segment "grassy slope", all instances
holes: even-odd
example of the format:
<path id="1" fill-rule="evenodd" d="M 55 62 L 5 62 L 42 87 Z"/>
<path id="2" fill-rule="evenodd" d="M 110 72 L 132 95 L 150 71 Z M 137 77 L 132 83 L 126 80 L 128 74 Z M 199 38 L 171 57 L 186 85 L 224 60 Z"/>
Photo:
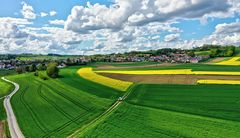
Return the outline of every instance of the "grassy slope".
<path id="1" fill-rule="evenodd" d="M 239 129 L 240 125 L 239 114 L 239 106 L 240 86 L 226 86 L 221 87 L 217 86 L 193 86 L 177 85 L 173 86 L 167 85 L 140 85 L 128 99 L 128 102 L 123 104 L 116 110 L 105 120 L 94 128 L 85 133 L 84 136 L 89 137 L 96 137 L 94 136 L 103 137 L 220 137 L 239 137 L 240 135 Z"/>
<path id="2" fill-rule="evenodd" d="M 79 67 L 74 67 L 61 70 L 61 74 L 62 78 L 56 79 L 52 79 L 45 81 L 39 79 L 31 74 L 25 74 L 14 76 L 8 78 L 20 84 L 20 89 L 18 93 L 13 97 L 12 102 L 14 110 L 21 128 L 26 137 L 40 137 L 44 136 L 49 137 L 65 137 L 70 134 L 82 125 L 88 122 L 97 116 L 102 112 L 108 108 L 112 103 L 121 93 L 113 89 L 100 85 L 82 79 L 75 73 Z"/>

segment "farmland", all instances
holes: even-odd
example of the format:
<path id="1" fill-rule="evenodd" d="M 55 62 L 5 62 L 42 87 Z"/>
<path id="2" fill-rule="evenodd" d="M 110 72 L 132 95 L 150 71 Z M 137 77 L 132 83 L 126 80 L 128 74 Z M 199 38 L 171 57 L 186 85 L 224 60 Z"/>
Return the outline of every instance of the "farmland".
<path id="1" fill-rule="evenodd" d="M 27 73 L 6 77 L 20 85 L 20 89 L 12 99 L 12 104 L 21 129 L 26 137 L 65 137 L 69 136 L 78 137 L 228 137 L 240 137 L 239 129 L 240 125 L 239 114 L 240 110 L 239 105 L 240 89 L 240 85 L 196 85 L 197 80 L 202 80 L 205 82 L 212 80 L 217 81 L 222 78 L 226 82 L 234 82 L 239 80 L 239 66 L 216 65 L 210 64 L 183 64 L 167 66 L 149 67 L 149 63 L 146 67 L 129 65 L 129 68 L 99 69 L 98 66 L 74 66 L 61 69 L 59 78 L 53 79 L 43 80 L 33 75 L 33 73 Z M 126 99 L 122 101 L 106 115 L 102 115 L 122 96 L 127 93 L 131 93 Z M 167 80 L 164 84 L 158 82 L 158 78 L 160 81 Z M 145 81 L 140 82 L 136 80 L 141 78 Z M 178 81 L 183 80 L 178 85 L 174 82 Z M 128 80 L 128 77 L 136 79 L 132 80 Z M 133 86 L 134 82 L 139 83 Z M 126 72 L 132 72 L 127 75 Z"/>
<path id="2" fill-rule="evenodd" d="M 80 134 L 79 137 L 84 136 L 95 137 L 93 136 L 104 137 L 240 137 L 239 128 L 240 124 L 239 115 L 239 98 L 240 94 L 239 92 L 240 86 L 221 86 L 221 87 L 213 85 L 209 86 L 201 85 L 197 86 L 179 85 L 139 85 L 130 96 L 127 100 L 127 102 L 123 104 L 116 110 L 105 120 L 97 126 L 84 134 Z"/>
<path id="3" fill-rule="evenodd" d="M 61 70 L 61 78 L 57 79 L 51 79 L 44 81 L 35 76 L 34 77 L 32 73 L 13 76 L 7 78 L 20 84 L 20 89 L 18 93 L 13 97 L 12 102 L 15 113 L 18 119 L 19 124 L 23 132 L 26 137 L 65 137 L 70 134 L 76 129 L 93 119 L 109 107 L 113 102 L 121 93 L 120 91 L 82 79 L 77 75 L 77 71 L 80 67 L 72 67 Z"/>

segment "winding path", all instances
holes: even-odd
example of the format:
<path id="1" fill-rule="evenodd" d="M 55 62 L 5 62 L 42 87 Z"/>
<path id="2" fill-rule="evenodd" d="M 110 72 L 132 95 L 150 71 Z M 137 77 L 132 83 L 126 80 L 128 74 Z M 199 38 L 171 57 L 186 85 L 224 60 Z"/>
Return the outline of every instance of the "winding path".
<path id="1" fill-rule="evenodd" d="M 19 90 L 19 85 L 16 83 L 6 79 L 3 76 L 1 79 L 14 85 L 15 88 L 14 89 L 10 94 L 5 97 L 4 101 L 4 105 L 7 115 L 7 121 L 9 126 L 9 130 L 12 138 L 24 138 L 24 136 L 20 129 L 15 116 L 12 108 L 11 103 L 10 101 L 12 96 Z"/>

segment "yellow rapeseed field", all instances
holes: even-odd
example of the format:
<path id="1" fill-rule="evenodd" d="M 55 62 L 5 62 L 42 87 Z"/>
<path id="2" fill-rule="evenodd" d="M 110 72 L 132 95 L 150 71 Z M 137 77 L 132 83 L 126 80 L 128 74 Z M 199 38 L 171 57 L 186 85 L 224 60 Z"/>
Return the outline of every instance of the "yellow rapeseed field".
<path id="1" fill-rule="evenodd" d="M 133 82 L 122 81 L 120 80 L 114 79 L 99 75 L 93 72 L 92 68 L 82 68 L 78 70 L 77 73 L 83 78 L 94 82 L 97 83 L 110 87 L 111 87 L 118 90 L 122 91 L 126 91 L 133 83 Z"/>
<path id="2" fill-rule="evenodd" d="M 106 71 L 96 71 L 94 72 L 105 73 L 122 74 L 139 75 L 148 75 L 152 74 L 157 75 L 240 75 L 240 72 L 225 72 L 209 71 L 193 71 L 190 69 L 178 69 L 174 70 L 149 70 L 133 71 L 116 71 L 118 70 L 114 71 L 110 70 L 111 71 L 104 70 Z"/>
<path id="3" fill-rule="evenodd" d="M 234 57 L 229 60 L 225 61 L 224 61 L 217 63 L 214 64 L 223 65 L 228 65 L 239 66 L 240 64 L 240 60 L 239 62 L 240 58 L 240 57 Z"/>
<path id="4" fill-rule="evenodd" d="M 240 80 L 198 80 L 197 83 L 200 84 L 232 84 L 233 85 L 240 84 Z"/>

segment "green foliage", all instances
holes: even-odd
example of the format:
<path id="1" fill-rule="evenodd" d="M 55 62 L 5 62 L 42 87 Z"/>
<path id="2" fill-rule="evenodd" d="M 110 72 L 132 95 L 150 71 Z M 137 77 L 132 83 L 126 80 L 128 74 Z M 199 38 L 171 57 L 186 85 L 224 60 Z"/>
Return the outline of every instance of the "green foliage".
<path id="1" fill-rule="evenodd" d="M 214 45 L 204 45 L 204 46 L 193 49 L 195 52 L 206 51 L 210 51 L 211 54 L 209 55 L 212 57 L 230 57 L 234 55 L 235 53 L 235 51 L 236 47 L 234 46 L 228 45 L 230 46 L 226 45 L 228 46 Z"/>
<path id="2" fill-rule="evenodd" d="M 20 66 L 15 69 L 18 74 L 24 73 L 25 71 L 24 67 Z"/>
<path id="3" fill-rule="evenodd" d="M 47 68 L 45 64 L 40 64 L 37 66 L 37 70 L 42 71 L 47 69 L 45 68 Z"/>
<path id="4" fill-rule="evenodd" d="M 47 66 L 46 72 L 49 77 L 53 78 L 57 78 L 58 77 L 59 69 L 57 67 L 57 63 L 49 63 Z"/>
<path id="5" fill-rule="evenodd" d="M 44 80 L 48 80 L 48 77 L 44 74 L 46 73 L 40 72 L 37 73 L 37 74 L 40 79 Z"/>

